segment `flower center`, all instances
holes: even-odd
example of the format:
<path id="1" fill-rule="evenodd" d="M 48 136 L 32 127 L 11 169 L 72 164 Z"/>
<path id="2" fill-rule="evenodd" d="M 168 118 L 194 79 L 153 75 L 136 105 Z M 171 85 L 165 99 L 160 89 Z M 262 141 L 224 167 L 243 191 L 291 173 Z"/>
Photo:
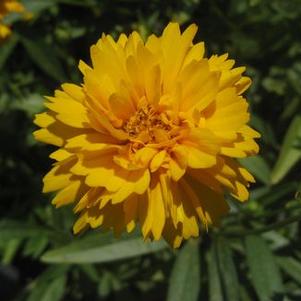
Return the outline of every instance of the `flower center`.
<path id="1" fill-rule="evenodd" d="M 139 140 L 144 143 L 158 143 L 170 138 L 169 136 L 169 132 L 172 128 L 172 123 L 166 114 L 157 111 L 149 104 L 139 107 L 134 115 L 130 117 L 128 121 L 124 123 L 123 129 L 128 133 L 131 138 Z"/>

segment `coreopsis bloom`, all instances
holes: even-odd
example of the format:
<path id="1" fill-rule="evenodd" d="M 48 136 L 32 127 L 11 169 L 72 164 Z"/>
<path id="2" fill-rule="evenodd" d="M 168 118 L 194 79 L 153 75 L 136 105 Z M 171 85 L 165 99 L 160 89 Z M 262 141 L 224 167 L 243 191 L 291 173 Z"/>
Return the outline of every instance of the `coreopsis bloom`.
<path id="1" fill-rule="evenodd" d="M 9 26 L 3 23 L 3 21 L 4 17 L 11 13 L 15 12 L 16 13 L 23 13 L 25 10 L 24 6 L 19 2 L 15 0 L 1 0 L 0 3 L 0 40 L 7 38 L 11 33 L 11 30 Z"/>
<path id="2" fill-rule="evenodd" d="M 139 222 L 144 238 L 158 240 L 162 236 L 174 247 L 178 247 L 184 239 L 199 236 L 200 227 L 205 229 L 212 224 L 216 224 L 229 209 L 223 195 L 228 192 L 240 201 L 247 200 L 249 182 L 254 182 L 252 175 L 235 160 L 256 154 L 259 148 L 254 139 L 260 135 L 246 124 L 249 120 L 248 104 L 242 94 L 250 86 L 251 80 L 243 75 L 244 67 L 233 68 L 234 60 L 227 59 L 227 54 L 204 58 L 204 42 L 192 44 L 198 27 L 192 24 L 182 34 L 178 24 L 170 23 L 159 37 L 152 35 L 144 42 L 136 31 L 128 36 L 121 34 L 116 42 L 110 35 L 104 35 L 91 49 L 92 67 L 81 61 L 78 66 L 83 75 L 83 85 L 63 84 L 61 90 L 57 90 L 54 97 L 47 97 L 47 111 L 36 116 L 35 123 L 42 128 L 34 133 L 36 139 L 60 147 L 49 156 L 56 161 L 52 169 L 44 178 L 44 192 L 58 191 L 52 203 L 58 207 L 75 202 L 74 212 L 81 214 L 74 226 L 75 234 L 89 227 L 95 228 L 112 229 L 118 234 L 125 229 L 130 233 Z"/>

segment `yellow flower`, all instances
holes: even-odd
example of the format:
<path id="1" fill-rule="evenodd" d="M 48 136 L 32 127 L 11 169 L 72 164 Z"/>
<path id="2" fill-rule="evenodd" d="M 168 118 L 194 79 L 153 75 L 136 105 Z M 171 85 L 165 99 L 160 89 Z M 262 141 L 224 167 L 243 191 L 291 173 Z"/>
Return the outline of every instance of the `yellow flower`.
<path id="1" fill-rule="evenodd" d="M 258 153 L 258 146 L 253 139 L 261 136 L 246 124 L 249 120 L 248 105 L 242 94 L 250 85 L 250 79 L 242 75 L 244 67 L 233 68 L 234 60 L 227 59 L 227 54 L 204 58 L 204 42 L 192 44 L 198 26 L 192 24 L 181 34 L 178 23 L 170 23 L 159 38 L 152 34 L 145 43 L 135 31 L 128 37 L 122 33 L 116 43 L 110 35 L 104 35 L 91 49 L 92 68 L 81 61 L 78 66 L 83 75 L 83 85 L 63 84 L 61 90 L 57 90 L 54 97 L 47 97 L 47 111 L 36 116 L 35 123 L 42 128 L 34 133 L 37 140 L 60 147 L 50 157 L 56 161 L 53 168 L 44 178 L 44 192 L 58 191 L 52 203 L 58 207 L 76 202 L 74 212 L 82 212 L 74 227 L 75 234 L 88 227 L 111 229 L 117 234 L 125 229 L 130 233 L 139 222 L 144 238 L 158 240 L 162 236 L 174 247 L 178 247 L 184 239 L 198 236 L 200 223 L 205 229 L 212 224 L 216 224 L 229 208 L 224 198 L 224 193 L 229 192 L 241 202 L 248 198 L 248 182 L 254 182 L 252 175 L 234 160 Z"/>
<path id="2" fill-rule="evenodd" d="M 21 13 L 24 12 L 25 9 L 23 5 L 17 1 L 15 0 L 1 0 L 0 5 L 0 40 L 4 39 L 10 35 L 11 33 L 11 31 L 8 25 L 4 24 L 3 21 L 4 17 L 13 12 L 17 13 Z"/>
<path id="3" fill-rule="evenodd" d="M 0 42 L 3 39 L 7 38 L 11 33 L 11 31 L 9 27 L 5 25 L 0 23 Z"/>

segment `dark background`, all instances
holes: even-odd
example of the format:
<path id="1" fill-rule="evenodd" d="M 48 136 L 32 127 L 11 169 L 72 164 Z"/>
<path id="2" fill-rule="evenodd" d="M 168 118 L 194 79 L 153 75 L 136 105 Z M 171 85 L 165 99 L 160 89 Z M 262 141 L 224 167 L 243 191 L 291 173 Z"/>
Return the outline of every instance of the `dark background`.
<path id="1" fill-rule="evenodd" d="M 13 35 L 0 45 L 0 286 L 0 300 L 56 301 L 61 300 L 115 300 L 186 301 L 207 300 L 212 301 L 301 300 L 301 256 L 300 233 L 301 205 L 300 198 L 301 114 L 301 0 L 177 0 L 173 1 L 109 0 L 23 0 L 32 17 L 29 21 L 17 15 L 8 16 L 5 20 L 13 25 Z M 242 162 L 255 175 L 257 183 L 252 186 L 250 201 L 243 205 L 228 199 L 232 206 L 232 213 L 224 219 L 220 229 L 214 229 L 197 240 L 190 241 L 177 251 L 172 250 L 162 242 L 152 247 L 143 243 L 138 233 L 115 241 L 110 234 L 92 231 L 74 238 L 71 231 L 75 219 L 71 208 L 54 209 L 50 203 L 51 196 L 41 194 L 43 176 L 49 169 L 52 162 L 47 158 L 52 148 L 35 142 L 31 133 L 35 128 L 32 122 L 34 114 L 43 110 L 43 95 L 50 95 L 64 82 L 82 83 L 77 65 L 80 58 L 89 63 L 89 47 L 96 42 L 103 31 L 116 37 L 121 32 L 129 33 L 135 29 L 145 38 L 152 32 L 160 34 L 170 20 L 179 22 L 183 28 L 193 22 L 200 26 L 196 40 L 205 40 L 207 55 L 228 53 L 240 65 L 245 65 L 253 83 L 247 94 L 252 114 L 251 125 L 262 134 L 260 155 Z"/>

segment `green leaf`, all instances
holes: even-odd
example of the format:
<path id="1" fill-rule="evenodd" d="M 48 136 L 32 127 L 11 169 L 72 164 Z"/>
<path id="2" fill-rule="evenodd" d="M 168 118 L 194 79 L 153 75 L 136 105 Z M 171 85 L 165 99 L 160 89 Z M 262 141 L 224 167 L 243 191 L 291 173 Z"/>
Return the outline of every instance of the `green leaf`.
<path id="1" fill-rule="evenodd" d="M 86 275 L 92 282 L 98 283 L 100 279 L 100 277 L 98 273 L 98 271 L 95 265 L 91 264 L 83 264 L 79 265 L 79 267 Z"/>
<path id="2" fill-rule="evenodd" d="M 189 240 L 185 245 L 179 252 L 174 265 L 172 271 L 169 284 L 167 301 L 181 301 L 186 300 L 193 301 L 197 301 L 200 289 L 200 269 L 199 248 L 197 240 Z"/>
<path id="3" fill-rule="evenodd" d="M 254 175 L 256 179 L 260 180 L 261 182 L 265 184 L 269 184 L 270 182 L 270 175 L 271 171 L 270 168 L 264 159 L 260 156 L 256 156 L 247 158 L 244 159 L 240 159 L 239 162 L 245 167 Z"/>
<path id="4" fill-rule="evenodd" d="M 263 86 L 267 91 L 272 92 L 281 96 L 285 94 L 286 84 L 282 79 L 278 79 L 270 77 L 268 77 L 264 79 L 262 83 Z"/>
<path id="5" fill-rule="evenodd" d="M 258 297 L 262 301 L 268 301 L 273 300 L 274 295 L 281 293 L 283 289 L 281 275 L 272 253 L 264 239 L 259 236 L 251 235 L 246 237 L 245 241 L 246 249 L 247 262 L 249 267 L 251 279 Z"/>
<path id="6" fill-rule="evenodd" d="M 284 198 L 294 192 L 297 188 L 297 183 L 295 182 L 288 182 L 290 183 L 285 182 L 278 185 L 272 186 L 269 187 L 265 194 L 258 196 L 257 201 L 263 205 L 266 206 L 270 206 L 276 203 L 278 203 L 282 201 L 280 200 L 285 200 Z"/>
<path id="7" fill-rule="evenodd" d="M 43 228 L 37 227 L 39 226 L 29 225 L 24 222 L 20 222 L 9 220 L 1 220 L 0 223 L 0 240 L 19 239 L 21 239 L 36 236 L 34 237 L 41 236 L 46 236 L 50 233 L 49 232 Z"/>
<path id="8" fill-rule="evenodd" d="M 291 257 L 279 257 L 278 256 L 277 261 L 282 270 L 300 284 L 301 284 L 301 262 L 300 262 L 295 259 Z"/>
<path id="9" fill-rule="evenodd" d="M 102 297 L 107 297 L 111 292 L 113 288 L 114 284 L 114 280 L 111 273 L 107 271 L 105 271 L 102 276 L 99 282 L 98 289 L 98 294 Z"/>
<path id="10" fill-rule="evenodd" d="M 24 256 L 30 256 L 36 258 L 40 256 L 40 255 L 46 247 L 49 241 L 48 237 L 39 235 L 40 236 L 34 236 L 27 240 L 26 244 L 25 244 L 23 252 Z"/>
<path id="11" fill-rule="evenodd" d="M 2 69 L 9 57 L 12 53 L 16 46 L 19 40 L 17 35 L 15 34 L 14 34 L 4 43 L 0 45 L 0 70 Z"/>
<path id="12" fill-rule="evenodd" d="M 22 240 L 18 239 L 12 239 L 7 242 L 6 246 L 2 259 L 2 263 L 5 264 L 10 264 L 12 261 L 15 255 L 18 250 L 19 247 L 22 242 Z"/>
<path id="13" fill-rule="evenodd" d="M 301 200 L 301 183 L 299 183 L 297 189 L 296 194 L 295 192 L 295 197 L 297 200 Z"/>
<path id="14" fill-rule="evenodd" d="M 240 294 L 240 301 L 253 301 L 253 299 L 249 294 L 246 288 L 242 285 L 241 284 L 239 288 Z"/>
<path id="15" fill-rule="evenodd" d="M 220 237 L 217 242 L 217 250 L 220 274 L 222 278 L 223 290 L 227 300 L 232 301 L 239 301 L 239 285 L 237 273 L 233 258 L 232 250 L 226 240 Z"/>
<path id="16" fill-rule="evenodd" d="M 301 101 L 300 97 L 296 96 L 297 97 L 293 97 L 292 99 L 287 105 L 284 109 L 284 110 L 281 115 L 281 119 L 285 119 L 292 118 L 295 114 L 297 112 L 298 108 L 300 105 Z"/>
<path id="17" fill-rule="evenodd" d="M 209 293 L 209 301 L 222 301 L 224 300 L 223 295 L 220 276 L 219 271 L 217 254 L 216 253 L 216 247 L 214 243 L 213 242 L 212 246 L 206 255 L 206 258 L 208 269 Z"/>
<path id="18" fill-rule="evenodd" d="M 35 41 L 22 37 L 21 41 L 25 48 L 29 56 L 36 65 L 43 71 L 54 79 L 63 82 L 65 79 L 65 75 L 60 63 L 54 52 L 51 48 L 51 46 L 44 43 Z"/>
<path id="19" fill-rule="evenodd" d="M 98 234 L 98 236 L 95 236 L 95 240 L 89 248 L 84 241 L 86 240 L 78 241 L 74 244 L 73 243 L 55 250 L 48 251 L 41 257 L 42 261 L 49 263 L 94 263 L 107 262 L 129 258 L 159 251 L 167 247 L 166 243 L 163 241 L 154 242 L 150 243 L 144 242 L 142 238 L 129 238 L 129 236 L 123 239 L 115 239 L 103 241 L 99 239 L 102 234 Z"/>
<path id="20" fill-rule="evenodd" d="M 32 291 L 28 297 L 27 301 L 57 301 L 61 300 L 64 293 L 66 281 L 66 274 L 68 270 L 68 267 L 63 265 L 57 265 L 47 269 L 46 271 L 37 278 L 33 286 Z"/>
<path id="21" fill-rule="evenodd" d="M 66 276 L 64 275 L 55 279 L 49 283 L 45 282 L 41 284 L 38 288 L 34 289 L 28 300 L 29 301 L 59 301 L 61 300 L 64 293 L 66 281 Z"/>
<path id="22" fill-rule="evenodd" d="M 301 136 L 301 116 L 297 115 L 293 120 L 290 125 L 286 133 L 281 149 L 280 154 L 274 167 L 271 174 L 271 184 L 275 184 L 282 180 L 284 177 L 290 170 L 301 158 L 301 149 L 296 147 L 296 145 Z"/>
<path id="23" fill-rule="evenodd" d="M 257 115 L 255 113 L 251 115 L 251 124 L 255 129 L 261 133 L 261 141 L 264 141 L 266 144 L 271 145 L 275 147 L 277 146 L 277 141 L 275 135 L 273 126 L 268 121 L 264 119 L 264 116 L 261 117 Z"/>
<path id="24" fill-rule="evenodd" d="M 27 11 L 28 11 L 34 14 L 40 13 L 41 11 L 51 7 L 55 4 L 56 4 L 57 1 L 53 0 L 42 0 L 44 1 L 38 0 L 23 0 L 24 5 Z"/>
<path id="25" fill-rule="evenodd" d="M 64 291 L 66 280 L 66 276 L 63 276 L 56 279 L 50 283 L 42 298 L 39 300 L 44 301 L 60 301 L 64 293 Z"/>
<path id="26" fill-rule="evenodd" d="M 27 113 L 30 118 L 31 118 L 35 115 L 34 114 L 41 112 L 44 107 L 43 102 L 43 98 L 41 95 L 33 93 L 33 94 L 28 95 L 26 98 L 21 101 L 15 101 L 15 103 L 11 106 L 15 109 L 19 109 Z"/>
<path id="27" fill-rule="evenodd" d="M 274 251 L 285 247 L 289 245 L 291 242 L 290 240 L 276 231 L 270 231 L 262 234 L 262 237 L 269 241 L 269 246 L 272 251 Z"/>

